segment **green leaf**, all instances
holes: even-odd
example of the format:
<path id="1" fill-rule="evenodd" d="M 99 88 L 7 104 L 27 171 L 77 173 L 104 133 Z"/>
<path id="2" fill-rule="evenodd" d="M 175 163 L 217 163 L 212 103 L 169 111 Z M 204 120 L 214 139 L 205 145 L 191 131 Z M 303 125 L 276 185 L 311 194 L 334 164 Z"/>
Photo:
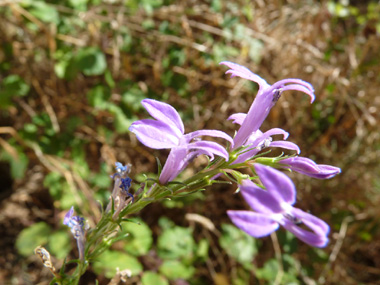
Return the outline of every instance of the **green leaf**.
<path id="1" fill-rule="evenodd" d="M 59 14 L 56 9 L 56 8 L 42 1 L 33 1 L 30 6 L 28 10 L 31 14 L 40 20 L 47 23 L 53 23 L 58 24 L 59 22 Z"/>
<path id="2" fill-rule="evenodd" d="M 168 260 L 163 262 L 159 269 L 160 272 L 171 280 L 180 279 L 186 279 L 184 280 L 191 278 L 195 272 L 195 268 L 192 266 L 187 266 L 176 260 Z"/>
<path id="3" fill-rule="evenodd" d="M 113 104 L 108 104 L 107 109 L 109 111 L 115 116 L 114 123 L 115 128 L 118 133 L 126 133 L 128 130 L 129 126 L 133 123 L 134 119 L 135 118 L 128 118 L 125 114 L 121 108 Z"/>
<path id="4" fill-rule="evenodd" d="M 12 104 L 11 98 L 14 97 L 23 96 L 27 95 L 30 89 L 29 85 L 25 83 L 25 82 L 20 76 L 16 75 L 9 75 L 3 79 L 0 85 L 0 108 L 3 109 L 7 108 L 8 106 Z"/>
<path id="5" fill-rule="evenodd" d="M 197 251 L 197 256 L 205 260 L 206 259 L 207 259 L 209 255 L 208 254 L 209 249 L 210 245 L 208 240 L 207 239 L 203 239 L 199 241 Z"/>
<path id="6" fill-rule="evenodd" d="M 258 251 L 255 239 L 233 225 L 223 224 L 222 227 L 222 234 L 219 240 L 221 247 L 225 250 L 227 254 L 235 259 L 242 264 L 249 266 L 256 255 Z"/>
<path id="7" fill-rule="evenodd" d="M 107 87 L 102 85 L 98 85 L 94 87 L 87 93 L 87 98 L 91 106 L 95 107 L 96 109 L 100 109 L 102 110 L 107 108 L 108 106 L 108 101 L 111 96 L 111 90 Z"/>
<path id="8" fill-rule="evenodd" d="M 5 151 L 0 152 L 0 158 L 1 160 L 9 162 L 10 164 L 12 178 L 16 179 L 20 179 L 23 178 L 29 162 L 28 158 L 22 151 L 22 150 L 17 147 L 16 148 L 18 157 L 14 158 L 12 155 Z"/>
<path id="9" fill-rule="evenodd" d="M 29 227 L 22 230 L 18 236 L 15 245 L 19 253 L 24 256 L 31 256 L 34 252 L 34 250 L 37 246 L 47 244 L 51 231 L 49 225 L 44 222 L 40 222 L 35 224 L 34 224 Z"/>
<path id="10" fill-rule="evenodd" d="M 123 233 L 129 233 L 129 236 L 125 240 L 126 244 L 124 248 L 127 252 L 135 256 L 139 256 L 147 254 L 150 249 L 153 242 L 152 232 L 149 227 L 144 223 L 140 221 L 140 224 L 132 223 L 123 223 Z"/>
<path id="11" fill-rule="evenodd" d="M 101 254 L 96 260 L 93 265 L 94 271 L 98 274 L 104 273 L 107 278 L 111 278 L 115 276 L 117 266 L 120 270 L 120 271 L 128 269 L 130 270 L 132 275 L 137 275 L 141 273 L 143 268 L 142 266 L 136 258 L 128 254 L 116 251 L 108 250 Z"/>
<path id="12" fill-rule="evenodd" d="M 169 283 L 166 278 L 156 273 L 149 271 L 146 272 L 145 271 L 141 279 L 142 285 L 153 285 L 151 284 L 158 285 L 169 285 Z"/>
<path id="13" fill-rule="evenodd" d="M 173 228 L 169 228 L 164 231 L 158 238 L 158 255 L 162 258 L 167 259 L 186 258 L 188 259 L 193 257 L 196 247 L 195 242 L 193 238 L 191 229 L 176 226 Z"/>
<path id="14" fill-rule="evenodd" d="M 255 272 L 257 278 L 259 279 L 263 279 L 269 281 L 274 281 L 279 270 L 279 265 L 276 259 L 270 259 L 264 264 L 263 268 L 256 269 Z"/>
<path id="15" fill-rule="evenodd" d="M 103 74 L 107 68 L 107 64 L 105 56 L 103 52 L 99 48 L 95 47 L 87 47 L 81 49 L 78 53 L 75 58 L 78 69 L 88 76 L 94 76 Z"/>
<path id="16" fill-rule="evenodd" d="M 55 256 L 57 258 L 62 259 L 66 257 L 69 253 L 71 249 L 70 242 L 70 232 L 68 231 L 57 231 L 50 235 L 49 236 L 49 241 L 48 245 L 51 254 Z"/>

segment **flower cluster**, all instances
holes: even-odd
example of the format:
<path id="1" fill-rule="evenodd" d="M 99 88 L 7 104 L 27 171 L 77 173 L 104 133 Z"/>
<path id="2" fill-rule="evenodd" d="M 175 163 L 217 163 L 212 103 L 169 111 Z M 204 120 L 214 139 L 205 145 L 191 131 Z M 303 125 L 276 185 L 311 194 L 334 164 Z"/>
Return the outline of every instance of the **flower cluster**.
<path id="1" fill-rule="evenodd" d="M 299 79 L 284 79 L 270 85 L 262 78 L 243 66 L 230 62 L 221 62 L 230 68 L 226 73 L 233 77 L 237 76 L 257 83 L 259 87 L 257 95 L 247 113 L 239 113 L 231 115 L 228 119 L 241 126 L 233 138 L 220 130 L 199 130 L 185 134 L 183 123 L 177 111 L 171 105 L 150 99 L 143 100 L 142 104 L 148 112 L 154 119 L 147 119 L 134 122 L 129 128 L 145 146 L 155 149 L 171 149 L 168 157 L 157 182 L 161 185 L 168 185 L 168 182 L 175 180 L 178 176 L 195 157 L 203 154 L 211 158 L 210 166 L 220 170 L 219 174 L 212 176 L 214 180 L 222 173 L 232 173 L 233 177 L 237 178 L 238 186 L 244 198 L 254 211 L 231 210 L 227 213 L 235 225 L 254 237 L 263 237 L 275 231 L 281 225 L 307 244 L 318 247 L 323 247 L 327 245 L 328 241 L 329 226 L 322 220 L 293 206 L 296 200 L 296 191 L 293 183 L 286 175 L 275 168 L 280 168 L 298 172 L 315 178 L 324 179 L 331 178 L 340 172 L 339 168 L 327 165 L 319 165 L 307 158 L 297 156 L 301 151 L 296 144 L 286 141 L 289 135 L 286 131 L 279 128 L 274 128 L 264 132 L 259 129 L 272 108 L 280 98 L 283 92 L 291 90 L 303 92 L 309 96 L 312 103 L 315 98 L 313 87 L 308 83 Z M 258 154 L 264 149 L 276 147 L 297 152 L 290 156 L 282 156 L 274 160 L 270 167 L 259 163 Z M 248 179 L 243 179 L 244 175 L 237 171 L 243 166 L 252 167 L 265 189 Z M 203 136 L 216 137 L 221 138 L 228 142 L 226 147 L 212 141 L 202 139 Z M 273 135 L 282 135 L 283 139 L 273 141 Z M 212 163 L 216 156 L 220 157 L 216 163 Z"/>
<path id="2" fill-rule="evenodd" d="M 329 179 L 340 173 L 340 169 L 334 166 L 319 164 L 305 157 L 299 157 L 300 149 L 295 143 L 288 141 L 289 133 L 279 127 L 263 131 L 260 127 L 284 91 L 294 90 L 307 94 L 313 103 L 315 98 L 314 91 L 310 84 L 299 79 L 284 79 L 270 85 L 262 78 L 240 65 L 230 62 L 221 62 L 230 68 L 226 73 L 256 82 L 259 86 L 258 92 L 247 113 L 234 113 L 227 119 L 240 126 L 233 138 L 221 130 L 204 129 L 186 133 L 184 125 L 178 112 L 168 104 L 151 99 L 144 99 L 141 104 L 153 118 L 138 120 L 131 124 L 129 130 L 134 133 L 142 144 L 153 149 L 169 149 L 169 154 L 163 167 L 159 164 L 159 179 L 147 178 L 138 190 L 130 192 L 132 181 L 130 177 L 131 165 L 116 162 L 115 167 L 116 171 L 111 177 L 114 183 L 109 203 L 96 227 L 92 229 L 85 229 L 84 218 L 75 215 L 73 206 L 65 216 L 63 223 L 69 226 L 78 246 L 80 265 L 85 266 L 86 262 L 103 251 L 119 238 L 114 234 L 121 222 L 129 220 L 124 217 L 138 212 L 149 204 L 164 198 L 176 197 L 198 191 L 214 183 L 223 182 L 216 179 L 222 175 L 233 182 L 237 183 L 241 194 L 253 211 L 241 210 L 228 210 L 227 214 L 235 225 L 252 236 L 258 238 L 267 236 L 282 226 L 304 242 L 314 247 L 325 247 L 328 242 L 329 227 L 325 222 L 311 214 L 294 207 L 297 195 L 295 185 L 281 170 L 294 171 L 318 179 Z M 205 168 L 189 178 L 181 180 L 180 175 L 193 160 L 202 154 L 209 158 L 209 163 Z M 276 157 L 266 156 L 273 148 L 280 148 L 292 153 Z M 251 170 L 253 178 L 248 176 L 242 169 Z M 273 137 L 279 135 L 283 138 L 275 141 Z M 78 271 L 79 275 L 83 274 L 83 268 Z M 218 138 L 218 143 L 209 138 Z"/>

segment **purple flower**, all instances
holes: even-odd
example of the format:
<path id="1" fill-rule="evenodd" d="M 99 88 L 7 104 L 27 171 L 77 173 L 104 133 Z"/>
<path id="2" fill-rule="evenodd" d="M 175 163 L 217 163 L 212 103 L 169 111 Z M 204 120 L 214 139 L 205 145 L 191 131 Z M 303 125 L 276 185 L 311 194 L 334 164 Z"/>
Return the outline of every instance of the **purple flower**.
<path id="1" fill-rule="evenodd" d="M 247 211 L 238 211 L 230 210 L 227 212 L 230 218 L 235 225 L 252 236 L 257 238 L 266 236 L 278 229 L 280 224 L 281 225 L 307 244 L 317 247 L 326 247 L 328 240 L 329 226 L 322 220 L 312 215 L 292 206 L 296 200 L 296 191 L 293 182 L 283 173 L 267 166 L 256 164 L 255 167 L 257 173 L 266 190 L 262 189 L 248 179 L 243 181 L 240 188 L 244 198 L 251 208 L 257 212 Z M 299 226 L 302 224 L 311 230 L 307 230 Z"/>
<path id="2" fill-rule="evenodd" d="M 84 245 L 85 241 L 84 222 L 84 218 L 79 216 L 74 216 L 74 207 L 71 207 L 71 208 L 66 214 L 64 218 L 63 224 L 69 226 L 74 237 L 77 241 L 77 243 L 79 254 L 79 258 L 84 261 Z"/>
<path id="3" fill-rule="evenodd" d="M 341 172 L 340 168 L 328 165 L 317 164 L 309 158 L 301 157 L 293 157 L 287 158 L 278 162 L 284 165 L 282 166 L 293 171 L 295 171 L 308 176 L 319 179 L 328 179 L 333 177 Z"/>
<path id="4" fill-rule="evenodd" d="M 171 149 L 170 153 L 160 175 L 159 180 L 161 184 L 165 184 L 175 178 L 188 164 L 192 159 L 201 154 L 205 154 L 213 160 L 215 154 L 227 160 L 229 156 L 225 148 L 215 142 L 203 141 L 198 137 L 205 136 L 219 137 L 233 143 L 232 138 L 223 132 L 215 130 L 200 130 L 186 134 L 184 132 L 184 125 L 177 111 L 171 106 L 165 103 L 150 99 L 143 99 L 142 104 L 151 116 L 157 120 L 148 119 L 136 121 L 128 128 L 131 132 L 135 133 L 140 142 L 149 147 L 155 149 Z"/>
<path id="5" fill-rule="evenodd" d="M 300 151 L 299 147 L 295 144 L 291 142 L 283 141 L 273 141 L 272 136 L 275 135 L 283 135 L 283 139 L 286 140 L 289 135 L 287 132 L 282 129 L 278 128 L 274 128 L 269 130 L 264 133 L 259 130 L 253 131 L 244 144 L 244 146 L 249 146 L 240 153 L 238 157 L 233 163 L 234 164 L 241 163 L 252 157 L 262 150 L 269 147 L 278 147 L 292 150 L 296 150 L 299 155 Z M 243 113 L 238 113 L 230 116 L 228 119 L 234 121 L 232 122 L 241 125 L 245 119 L 247 115 Z"/>
<path id="6" fill-rule="evenodd" d="M 281 80 L 271 85 L 270 85 L 261 77 L 253 73 L 245 67 L 231 62 L 224 61 L 224 62 L 219 63 L 227 66 L 231 69 L 226 72 L 231 74 L 231 77 L 238 76 L 255 82 L 259 84 L 259 91 L 237 133 L 234 139 L 233 149 L 236 149 L 244 145 L 244 144 L 251 134 L 258 130 L 269 113 L 272 107 L 273 107 L 280 97 L 282 92 L 289 90 L 297 90 L 305 93 L 311 97 L 311 103 L 315 99 L 313 87 L 308 83 L 299 79 L 287 79 Z"/>

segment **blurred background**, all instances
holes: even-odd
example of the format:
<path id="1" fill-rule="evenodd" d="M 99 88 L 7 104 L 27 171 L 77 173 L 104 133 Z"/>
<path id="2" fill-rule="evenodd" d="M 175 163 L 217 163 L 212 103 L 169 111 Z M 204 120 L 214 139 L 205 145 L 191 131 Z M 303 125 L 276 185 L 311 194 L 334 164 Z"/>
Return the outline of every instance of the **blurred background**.
<path id="1" fill-rule="evenodd" d="M 237 128 L 225 119 L 232 113 L 247 111 L 257 91 L 257 85 L 242 79 L 229 79 L 219 61 L 228 60 L 242 64 L 272 83 L 285 78 L 301 78 L 315 87 L 316 101 L 310 106 L 308 97 L 298 92 L 285 92 L 262 126 L 263 131 L 277 126 L 291 133 L 288 140 L 299 144 L 303 156 L 313 158 L 317 163 L 335 165 L 343 170 L 339 176 L 326 181 L 291 173 L 298 190 L 297 206 L 326 220 L 331 227 L 330 244 L 326 249 L 312 249 L 281 229 L 276 236 L 255 240 L 230 225 L 226 209 L 248 209 L 240 195 L 234 195 L 235 187 L 227 185 L 216 186 L 186 198 L 167 201 L 148 206 L 136 220 L 144 221 L 140 225 L 129 223 L 122 229 L 130 235 L 102 255 L 82 278 L 82 284 L 108 284 L 118 268 L 132 273 L 126 284 L 333 284 L 374 284 L 380 281 L 380 235 L 379 222 L 380 166 L 379 110 L 380 106 L 380 5 L 378 1 L 254 1 L 191 0 L 185 1 L 162 0 L 1 0 L 0 5 L 0 216 L 0 284 L 48 284 L 52 276 L 32 252 L 37 245 L 44 245 L 52 255 L 54 266 L 59 269 L 65 257 L 69 260 L 77 258 L 76 244 L 68 228 L 62 225 L 63 216 L 72 205 L 93 226 L 101 214 L 101 204 L 107 204 L 112 182 L 110 178 L 115 161 L 133 164 L 131 176 L 136 190 L 146 174 L 151 177 L 157 171 L 156 156 L 164 163 L 168 151 L 146 149 L 127 129 L 134 120 L 149 117 L 139 102 L 146 97 L 168 102 L 179 111 L 188 132 L 203 128 L 223 130 L 232 135 Z M 190 175 L 205 163 L 198 158 L 183 175 Z"/>

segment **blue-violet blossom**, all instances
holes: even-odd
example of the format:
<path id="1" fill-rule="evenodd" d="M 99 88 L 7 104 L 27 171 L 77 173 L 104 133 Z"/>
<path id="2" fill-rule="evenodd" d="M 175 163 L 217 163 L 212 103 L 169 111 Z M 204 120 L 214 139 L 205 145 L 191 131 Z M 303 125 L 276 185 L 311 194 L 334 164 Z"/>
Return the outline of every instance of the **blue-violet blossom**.
<path id="1" fill-rule="evenodd" d="M 74 207 L 71 207 L 71 208 L 66 214 L 64 218 L 63 224 L 69 226 L 74 237 L 77 241 L 78 250 L 79 252 L 79 256 L 80 260 L 84 260 L 84 245 L 85 241 L 84 222 L 85 218 L 78 216 L 74 216 Z"/>
<path id="2" fill-rule="evenodd" d="M 169 155 L 160 175 L 159 180 L 161 184 L 165 184 L 175 178 L 188 164 L 192 159 L 201 154 L 205 154 L 213 160 L 215 154 L 228 161 L 228 153 L 225 148 L 215 142 L 199 140 L 201 136 L 206 136 L 219 137 L 233 143 L 232 138 L 222 131 L 214 130 L 200 130 L 185 134 L 183 123 L 177 111 L 171 105 L 151 99 L 143 99 L 142 104 L 151 116 L 157 120 L 148 119 L 140 120 L 133 123 L 128 130 L 135 133 L 140 142 L 146 146 L 155 149 L 171 149 Z"/>
<path id="3" fill-rule="evenodd" d="M 126 206 L 126 202 L 134 202 L 134 195 L 128 191 L 131 186 L 132 179 L 127 176 L 131 170 L 131 164 L 124 165 L 120 162 L 116 162 L 115 165 L 116 172 L 111 177 L 114 181 L 114 185 L 112 193 L 110 199 L 114 200 L 107 205 L 106 212 L 110 211 L 113 203 L 114 205 L 114 217 L 117 217 L 121 210 Z M 126 200 L 129 196 L 130 200 Z"/>
<path id="4" fill-rule="evenodd" d="M 225 74 L 231 74 L 231 77 L 239 76 L 240 77 L 258 83 L 259 87 L 258 93 L 241 125 L 234 138 L 234 144 L 232 145 L 232 149 L 236 149 L 243 146 L 252 133 L 256 132 L 260 127 L 272 108 L 276 103 L 280 97 L 282 92 L 289 90 L 295 90 L 303 92 L 310 96 L 312 103 L 315 99 L 314 90 L 311 84 L 299 79 L 293 79 L 293 78 L 281 80 L 271 85 L 270 85 L 261 77 L 255 74 L 245 67 L 238 64 L 226 61 L 219 63 L 225 65 L 230 68 Z"/>
<path id="5" fill-rule="evenodd" d="M 234 164 L 241 163 L 252 157 L 262 150 L 269 147 L 278 147 L 286 149 L 295 150 L 299 155 L 300 151 L 298 146 L 292 142 L 284 141 L 288 138 L 289 134 L 285 130 L 278 128 L 273 128 L 263 133 L 259 130 L 253 131 L 244 144 L 244 146 L 249 146 L 240 153 L 237 158 L 233 163 Z M 247 115 L 243 113 L 237 113 L 227 118 L 234 121 L 232 122 L 241 126 Z M 282 135 L 284 140 L 280 141 L 273 141 L 272 136 L 274 135 Z"/>
<path id="6" fill-rule="evenodd" d="M 227 212 L 230 218 L 235 225 L 250 235 L 257 238 L 266 236 L 278 229 L 280 224 L 281 225 L 307 244 L 317 247 L 326 247 L 328 240 L 329 226 L 322 220 L 312 215 L 292 206 L 296 200 L 296 190 L 292 180 L 283 173 L 270 167 L 256 164 L 255 168 L 260 180 L 267 190 L 264 190 L 248 179 L 242 181 L 240 188 L 242 194 L 249 206 L 257 212 L 249 211 L 240 211 L 230 210 Z M 312 231 L 310 231 L 300 227 L 301 223 Z"/>
<path id="7" fill-rule="evenodd" d="M 314 178 L 321 179 L 328 179 L 333 177 L 341 172 L 341 169 L 337 167 L 329 165 L 317 164 L 312 160 L 308 158 L 302 157 L 289 157 L 278 162 L 283 165 L 283 167 L 300 173 Z"/>

